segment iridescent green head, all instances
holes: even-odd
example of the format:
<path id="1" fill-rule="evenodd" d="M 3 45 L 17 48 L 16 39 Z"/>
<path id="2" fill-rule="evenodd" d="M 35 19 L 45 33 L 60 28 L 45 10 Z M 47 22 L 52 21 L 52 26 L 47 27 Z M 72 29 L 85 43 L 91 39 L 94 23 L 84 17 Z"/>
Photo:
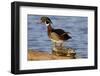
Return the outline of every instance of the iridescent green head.
<path id="1" fill-rule="evenodd" d="M 52 21 L 50 20 L 51 19 L 46 16 L 42 16 L 44 17 L 41 17 L 41 23 L 52 24 Z"/>

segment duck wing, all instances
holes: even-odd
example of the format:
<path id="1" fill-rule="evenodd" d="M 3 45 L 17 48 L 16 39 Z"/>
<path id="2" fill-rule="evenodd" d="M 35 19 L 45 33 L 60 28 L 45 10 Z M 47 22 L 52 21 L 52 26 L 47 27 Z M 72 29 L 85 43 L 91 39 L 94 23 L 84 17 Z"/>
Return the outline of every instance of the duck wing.
<path id="1" fill-rule="evenodd" d="M 65 33 L 65 31 L 61 29 L 53 29 L 52 32 L 54 32 L 59 35 L 61 35 Z"/>
<path id="2" fill-rule="evenodd" d="M 52 32 L 56 33 L 58 37 L 62 40 L 67 40 L 71 38 L 68 34 L 68 32 L 63 31 L 65 30 L 59 29 L 53 29 Z"/>

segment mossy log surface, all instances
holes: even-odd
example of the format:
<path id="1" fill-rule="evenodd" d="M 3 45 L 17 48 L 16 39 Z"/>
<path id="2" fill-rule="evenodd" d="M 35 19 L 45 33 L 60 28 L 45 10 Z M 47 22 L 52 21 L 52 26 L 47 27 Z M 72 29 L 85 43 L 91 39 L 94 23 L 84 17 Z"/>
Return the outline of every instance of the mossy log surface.
<path id="1" fill-rule="evenodd" d="M 70 48 L 65 48 L 57 49 L 56 47 L 56 50 L 52 50 L 52 54 L 59 56 L 62 56 L 75 58 L 75 56 L 76 54 L 74 49 Z"/>

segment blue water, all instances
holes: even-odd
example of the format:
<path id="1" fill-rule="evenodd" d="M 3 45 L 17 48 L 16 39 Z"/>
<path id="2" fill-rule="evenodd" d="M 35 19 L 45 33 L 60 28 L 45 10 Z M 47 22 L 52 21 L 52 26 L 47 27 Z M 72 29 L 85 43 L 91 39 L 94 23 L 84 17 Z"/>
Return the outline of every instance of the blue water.
<path id="1" fill-rule="evenodd" d="M 80 58 L 87 58 L 88 56 L 88 50 L 87 50 L 88 45 L 87 41 L 88 43 L 87 39 L 88 41 L 87 33 L 88 35 L 88 27 L 87 29 L 88 23 L 87 24 L 88 20 L 88 17 L 72 16 L 47 16 L 52 20 L 53 24 L 52 27 L 55 28 L 59 28 L 71 33 L 70 35 L 72 38 L 65 42 L 64 46 L 67 47 L 69 47 L 74 48 L 77 54 Z M 38 23 L 40 22 L 40 18 L 43 16 L 37 15 L 29 15 L 27 16 L 28 20 L 28 49 L 33 49 L 49 52 L 50 54 L 51 50 L 52 46 L 51 48 L 52 43 L 48 37 L 47 32 L 47 27 L 45 25 Z"/>

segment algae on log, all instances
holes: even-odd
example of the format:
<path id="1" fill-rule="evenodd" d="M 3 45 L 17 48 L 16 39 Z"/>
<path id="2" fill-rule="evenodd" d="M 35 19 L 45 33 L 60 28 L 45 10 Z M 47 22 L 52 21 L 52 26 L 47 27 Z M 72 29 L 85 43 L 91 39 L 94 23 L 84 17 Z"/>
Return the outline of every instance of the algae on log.
<path id="1" fill-rule="evenodd" d="M 52 50 L 52 54 L 56 55 L 57 56 L 61 56 L 73 58 L 73 59 L 76 58 L 76 54 L 74 49 L 72 48 L 66 48 L 62 47 L 64 48 L 55 48 L 55 50 Z"/>

